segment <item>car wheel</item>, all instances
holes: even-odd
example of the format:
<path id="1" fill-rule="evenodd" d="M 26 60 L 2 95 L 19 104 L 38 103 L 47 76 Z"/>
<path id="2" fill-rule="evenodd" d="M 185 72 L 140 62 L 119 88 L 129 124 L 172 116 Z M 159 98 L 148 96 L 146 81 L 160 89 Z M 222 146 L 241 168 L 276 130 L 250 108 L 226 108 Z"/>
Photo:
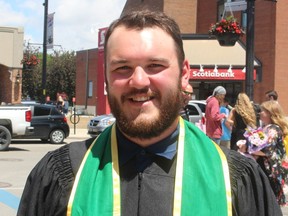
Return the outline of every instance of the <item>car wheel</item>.
<path id="1" fill-rule="evenodd" d="M 9 149 L 8 148 L 11 142 L 11 134 L 9 130 L 5 127 L 4 126 L 0 126 L 0 151 L 4 151 Z"/>
<path id="2" fill-rule="evenodd" d="M 57 130 L 53 130 L 50 134 L 50 142 L 53 144 L 58 144 L 63 143 L 65 137 L 65 133 L 61 130 L 59 129 L 55 129 Z"/>

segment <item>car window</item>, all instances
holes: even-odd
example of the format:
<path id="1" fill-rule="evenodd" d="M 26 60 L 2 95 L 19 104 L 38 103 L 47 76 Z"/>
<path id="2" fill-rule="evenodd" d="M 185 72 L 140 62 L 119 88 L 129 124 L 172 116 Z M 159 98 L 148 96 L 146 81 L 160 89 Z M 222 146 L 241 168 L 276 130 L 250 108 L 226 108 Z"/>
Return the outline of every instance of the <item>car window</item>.
<path id="1" fill-rule="evenodd" d="M 196 107 L 192 105 L 189 104 L 185 107 L 187 107 L 189 111 L 189 115 L 200 115 Z"/>
<path id="2" fill-rule="evenodd" d="M 48 107 L 41 107 L 35 106 L 34 109 L 34 116 L 43 116 L 50 115 L 50 108 Z"/>
<path id="3" fill-rule="evenodd" d="M 201 103 L 197 103 L 197 104 L 203 113 L 205 113 L 206 105 Z"/>

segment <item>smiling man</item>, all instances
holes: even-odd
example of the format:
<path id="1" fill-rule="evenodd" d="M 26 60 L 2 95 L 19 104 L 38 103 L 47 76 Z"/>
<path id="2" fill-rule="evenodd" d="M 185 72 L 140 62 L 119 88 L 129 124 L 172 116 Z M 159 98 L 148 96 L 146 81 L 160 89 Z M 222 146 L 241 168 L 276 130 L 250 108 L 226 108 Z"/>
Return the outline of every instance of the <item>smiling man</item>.
<path id="1" fill-rule="evenodd" d="M 106 46 L 106 70 L 108 94 L 111 109 L 117 120 L 117 124 L 122 132 L 127 135 L 129 139 L 144 147 L 161 140 L 174 131 L 178 123 L 178 113 L 181 102 L 181 98 L 179 92 L 183 81 L 183 85 L 188 85 L 188 80 L 189 64 L 185 60 L 181 65 L 181 73 L 179 69 L 177 54 L 173 48 L 175 46 L 173 40 L 168 34 L 158 27 L 146 28 L 140 31 L 137 29 L 128 29 L 124 26 L 118 26 L 111 35 Z"/>
<path id="2" fill-rule="evenodd" d="M 267 178 L 255 162 L 227 149 L 222 150 L 195 126 L 178 116 L 182 105 L 181 92 L 188 85 L 189 73 L 189 63 L 185 58 L 180 31 L 175 21 L 160 12 L 139 11 L 125 15 L 111 24 L 105 37 L 105 76 L 109 103 L 116 122 L 113 126 L 109 127 L 97 138 L 64 146 L 57 150 L 49 153 L 38 163 L 29 176 L 22 197 L 18 215 L 126 215 L 130 216 L 157 215 L 220 215 L 281 215 L 281 211 L 274 197 Z"/>

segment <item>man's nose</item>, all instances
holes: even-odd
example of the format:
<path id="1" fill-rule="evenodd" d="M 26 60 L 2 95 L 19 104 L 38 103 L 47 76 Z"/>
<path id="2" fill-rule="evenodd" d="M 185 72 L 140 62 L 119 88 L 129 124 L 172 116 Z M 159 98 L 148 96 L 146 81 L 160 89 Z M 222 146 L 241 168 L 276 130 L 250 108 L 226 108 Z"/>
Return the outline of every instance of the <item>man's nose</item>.
<path id="1" fill-rule="evenodd" d="M 130 86 L 136 88 L 140 89 L 144 87 L 149 86 L 150 83 L 149 76 L 145 71 L 143 68 L 144 67 L 137 66 L 134 71 L 130 79 Z"/>

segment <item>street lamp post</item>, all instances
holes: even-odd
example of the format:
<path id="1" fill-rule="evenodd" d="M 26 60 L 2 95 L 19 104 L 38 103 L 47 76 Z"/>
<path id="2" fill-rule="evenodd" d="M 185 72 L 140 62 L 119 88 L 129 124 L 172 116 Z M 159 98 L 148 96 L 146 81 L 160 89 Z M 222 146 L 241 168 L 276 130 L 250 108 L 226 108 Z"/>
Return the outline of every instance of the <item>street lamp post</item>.
<path id="1" fill-rule="evenodd" d="M 254 71 L 254 22 L 255 4 L 255 0 L 246 0 L 247 2 L 247 20 L 246 39 L 246 66 L 245 85 L 245 90 L 251 101 L 252 100 L 253 102 L 254 90 L 254 86 L 253 88 L 254 81 L 253 77 Z"/>
<path id="2" fill-rule="evenodd" d="M 43 104 L 45 102 L 46 90 L 46 72 L 47 54 L 47 26 L 48 8 L 48 0 L 45 0 L 45 3 L 43 3 L 44 9 L 44 24 L 43 41 L 43 53 L 42 70 L 42 93 L 43 95 L 42 100 Z"/>

